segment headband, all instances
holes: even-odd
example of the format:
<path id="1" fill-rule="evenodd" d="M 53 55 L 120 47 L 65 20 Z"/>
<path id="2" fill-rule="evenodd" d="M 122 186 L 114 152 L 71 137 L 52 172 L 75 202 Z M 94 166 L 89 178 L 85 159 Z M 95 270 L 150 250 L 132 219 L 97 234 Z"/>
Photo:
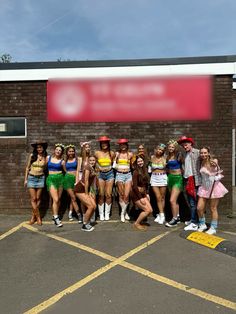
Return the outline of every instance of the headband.
<path id="1" fill-rule="evenodd" d="M 64 151 L 65 147 L 62 143 L 57 143 L 56 145 L 55 143 L 55 148 L 60 147 L 61 147 Z"/>
<path id="2" fill-rule="evenodd" d="M 166 145 L 162 143 L 161 143 L 157 146 L 163 149 L 167 148 L 166 147 Z"/>
<path id="3" fill-rule="evenodd" d="M 178 146 L 178 142 L 176 140 L 172 139 L 168 141 L 167 145 L 171 145 L 171 144 L 175 146 Z"/>
<path id="4" fill-rule="evenodd" d="M 71 144 L 68 145 L 64 148 L 68 149 L 71 148 L 75 149 L 75 145 Z"/>
<path id="5" fill-rule="evenodd" d="M 80 146 L 83 147 L 87 144 L 91 144 L 91 141 L 86 141 L 84 142 L 80 142 Z"/>

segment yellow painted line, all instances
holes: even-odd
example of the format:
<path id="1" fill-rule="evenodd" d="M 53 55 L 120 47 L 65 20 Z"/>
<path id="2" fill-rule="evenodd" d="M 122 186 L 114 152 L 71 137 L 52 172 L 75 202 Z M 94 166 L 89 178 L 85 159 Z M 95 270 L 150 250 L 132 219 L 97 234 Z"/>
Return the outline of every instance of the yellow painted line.
<path id="1" fill-rule="evenodd" d="M 102 258 L 110 261 L 114 261 L 116 258 L 110 255 L 100 251 L 87 246 L 74 241 L 69 240 L 59 236 L 41 231 L 34 227 L 30 225 L 24 224 L 23 227 L 29 230 L 40 234 L 58 241 L 64 243 L 82 250 L 87 252 L 98 256 Z"/>
<path id="2" fill-rule="evenodd" d="M 79 221 L 62 221 L 63 224 L 76 224 L 81 225 L 77 222 Z M 55 225 L 53 221 L 44 221 L 43 219 L 42 223 L 45 225 Z M 36 223 L 35 226 L 37 225 Z"/>
<path id="3" fill-rule="evenodd" d="M 123 261 L 120 265 L 134 271 L 139 273 L 145 276 L 162 283 L 185 292 L 201 298 L 207 301 L 209 301 L 217 304 L 231 309 L 236 310 L 236 303 L 226 299 L 208 293 L 198 289 L 192 288 L 188 286 L 175 281 L 168 278 L 149 271 L 145 269 L 130 263 Z"/>
<path id="4" fill-rule="evenodd" d="M 116 220 L 102 221 L 97 220 L 96 223 L 97 224 L 115 223 L 120 222 L 120 220 Z M 82 224 L 77 221 L 78 220 L 70 221 L 63 221 L 62 219 L 62 224 L 76 224 L 80 225 Z M 46 225 L 54 225 L 54 222 L 52 221 L 47 221 L 43 220 L 42 223 Z"/>
<path id="5" fill-rule="evenodd" d="M 26 314 L 34 314 L 39 313 L 51 306 L 60 300 L 64 296 L 72 293 L 83 286 L 95 279 L 101 275 L 117 265 L 115 261 L 101 268 L 84 278 L 73 285 L 56 294 L 33 308 L 23 313 Z"/>
<path id="6" fill-rule="evenodd" d="M 186 239 L 194 242 L 205 246 L 213 249 L 220 243 L 224 241 L 225 241 L 225 239 L 213 235 L 209 235 L 205 233 L 199 232 L 192 232 Z"/>
<path id="7" fill-rule="evenodd" d="M 236 233 L 234 232 L 226 231 L 222 231 L 221 229 L 221 232 L 231 235 L 236 235 Z"/>
<path id="8" fill-rule="evenodd" d="M 14 227 L 6 232 L 4 234 L 0 235 L 0 240 L 1 240 L 12 234 L 17 231 L 23 226 L 24 226 L 25 222 L 21 223 L 15 227 Z"/>
<path id="9" fill-rule="evenodd" d="M 157 236 L 133 249 L 128 252 L 118 259 L 120 259 L 125 260 L 129 258 L 140 251 L 155 243 L 156 242 L 169 234 L 177 230 L 176 227 L 173 231 L 173 229 Z"/>
<path id="10" fill-rule="evenodd" d="M 119 258 L 115 258 L 109 255 L 99 251 L 80 244 L 76 242 L 64 239 L 60 237 L 44 233 L 29 225 L 25 225 L 26 228 L 33 231 L 50 237 L 54 239 L 68 244 L 104 258 L 112 262 L 94 272 L 71 286 L 56 294 L 47 300 L 38 305 L 23 314 L 32 314 L 39 313 L 59 301 L 63 297 L 68 294 L 72 293 L 81 287 L 85 285 L 98 277 L 118 265 L 119 265 L 136 272 L 147 277 L 172 287 L 214 303 L 230 309 L 236 310 L 236 303 L 231 301 L 212 294 L 210 294 L 201 290 L 193 288 L 163 276 L 154 273 L 150 271 L 138 266 L 125 261 L 135 254 L 151 245 L 176 229 L 169 231 L 155 237 L 132 250 L 128 252 Z"/>
<path id="11" fill-rule="evenodd" d="M 118 265 L 122 265 L 122 262 L 143 249 L 147 248 L 150 245 L 154 243 L 165 236 L 166 235 L 172 232 L 173 231 L 168 231 L 146 242 L 134 249 L 118 258 L 116 258 L 112 257 L 113 261 L 105 266 L 102 267 L 96 271 L 79 281 L 73 285 L 56 294 L 33 308 L 25 312 L 24 314 L 34 314 L 39 313 L 57 302 L 63 297 L 68 294 L 72 293 L 81 287 L 95 279 L 104 273 Z M 30 226 L 25 225 L 24 227 L 25 227 L 30 230 L 35 229 Z M 43 231 L 38 233 L 43 234 Z M 96 250 L 94 250 L 100 253 L 103 253 Z"/>

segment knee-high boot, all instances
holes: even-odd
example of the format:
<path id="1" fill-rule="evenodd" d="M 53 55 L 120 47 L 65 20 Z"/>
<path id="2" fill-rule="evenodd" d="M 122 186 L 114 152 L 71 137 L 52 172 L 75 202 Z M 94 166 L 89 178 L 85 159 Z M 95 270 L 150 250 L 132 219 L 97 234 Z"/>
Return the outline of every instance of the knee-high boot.
<path id="1" fill-rule="evenodd" d="M 126 203 L 122 201 L 121 203 L 120 201 L 121 211 L 121 215 L 120 217 L 122 222 L 125 222 L 125 219 L 128 220 L 130 219 L 126 211 L 128 206 L 128 202 L 126 205 Z"/>
<path id="2" fill-rule="evenodd" d="M 103 204 L 99 205 L 101 204 L 98 204 L 99 215 L 100 221 L 104 221 L 104 202 Z"/>
<path id="3" fill-rule="evenodd" d="M 109 204 L 105 203 L 105 219 L 107 222 L 110 218 L 111 204 Z"/>

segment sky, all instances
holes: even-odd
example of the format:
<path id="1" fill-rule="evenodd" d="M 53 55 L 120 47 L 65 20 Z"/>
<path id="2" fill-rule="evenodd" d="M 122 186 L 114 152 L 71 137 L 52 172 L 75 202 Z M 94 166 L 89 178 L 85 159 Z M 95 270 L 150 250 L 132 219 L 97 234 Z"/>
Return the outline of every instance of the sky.
<path id="1" fill-rule="evenodd" d="M 59 0 L 0 0 L 0 56 L 5 53 L 10 54 L 13 62 L 29 62 L 67 60 L 79 61 L 90 60 L 113 60 L 188 57 L 230 55 L 236 55 L 236 0 L 200 0 L 196 1 L 186 0 L 72 0 L 63 1 Z"/>

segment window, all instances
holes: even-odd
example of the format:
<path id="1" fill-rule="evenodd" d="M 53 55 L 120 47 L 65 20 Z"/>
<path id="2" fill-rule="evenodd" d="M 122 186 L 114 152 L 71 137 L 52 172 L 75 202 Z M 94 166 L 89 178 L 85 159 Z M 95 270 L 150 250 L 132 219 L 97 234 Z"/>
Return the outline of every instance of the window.
<path id="1" fill-rule="evenodd" d="M 0 138 L 11 138 L 9 137 L 18 138 L 25 138 L 27 134 L 26 129 L 26 118 L 18 117 L 0 117 Z"/>

